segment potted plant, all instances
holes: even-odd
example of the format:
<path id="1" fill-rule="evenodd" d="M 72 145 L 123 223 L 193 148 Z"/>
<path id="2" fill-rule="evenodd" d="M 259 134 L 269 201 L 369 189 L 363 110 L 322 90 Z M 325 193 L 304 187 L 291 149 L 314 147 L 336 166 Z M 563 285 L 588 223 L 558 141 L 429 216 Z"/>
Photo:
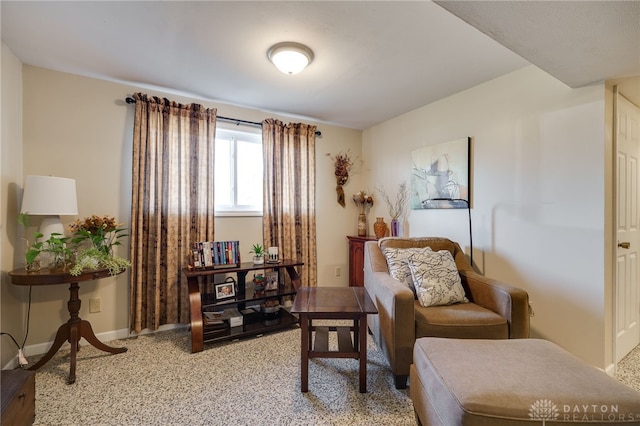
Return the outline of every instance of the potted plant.
<path id="1" fill-rule="evenodd" d="M 34 243 L 30 244 L 29 239 L 23 238 L 26 243 L 27 249 L 25 253 L 25 269 L 28 271 L 38 271 L 41 267 L 38 257 L 42 250 L 44 243 L 40 240 L 43 236 L 43 234 L 37 231 L 34 236 Z M 30 221 L 29 215 L 25 213 L 20 213 L 18 216 L 18 223 L 24 227 L 25 231 L 29 227 Z"/>
<path id="2" fill-rule="evenodd" d="M 72 250 L 67 247 L 67 241 L 70 239 L 59 233 L 52 233 L 50 237 L 45 242 L 46 248 L 42 249 L 43 252 L 50 253 L 51 257 L 49 268 L 52 271 L 56 271 L 66 272 L 71 267 L 73 254 Z"/>
<path id="3" fill-rule="evenodd" d="M 71 275 L 80 275 L 83 269 L 91 269 L 106 268 L 111 275 L 117 275 L 132 264 L 129 261 L 114 254 L 113 247 L 121 244 L 120 239 L 126 236 L 125 229 L 118 224 L 113 217 L 106 215 L 102 217 L 95 215 L 82 220 L 78 220 L 69 226 L 73 234 L 72 243 L 76 244 L 77 252 L 76 263 L 70 271 Z"/>
<path id="4" fill-rule="evenodd" d="M 253 263 L 257 265 L 260 264 L 264 264 L 264 249 L 263 245 L 258 243 L 253 245 L 252 250 L 249 251 L 249 253 L 253 253 L 254 255 L 253 259 Z"/>

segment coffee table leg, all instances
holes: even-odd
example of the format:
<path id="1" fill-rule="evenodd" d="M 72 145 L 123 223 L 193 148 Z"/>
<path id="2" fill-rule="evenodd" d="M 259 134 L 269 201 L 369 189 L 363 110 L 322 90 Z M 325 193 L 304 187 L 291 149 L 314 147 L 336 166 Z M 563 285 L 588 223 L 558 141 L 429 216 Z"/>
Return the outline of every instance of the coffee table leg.
<path id="1" fill-rule="evenodd" d="M 359 322 L 359 329 L 357 338 L 359 339 L 359 358 L 360 364 L 359 385 L 359 389 L 360 393 L 366 393 L 367 391 L 366 373 L 367 363 L 367 315 L 361 315 Z M 355 341 L 355 335 L 354 338 Z"/>
<path id="2" fill-rule="evenodd" d="M 303 313 L 300 314 L 301 334 L 301 392 L 308 392 L 308 364 L 309 342 L 310 337 L 309 334 L 309 320 L 307 315 Z"/>

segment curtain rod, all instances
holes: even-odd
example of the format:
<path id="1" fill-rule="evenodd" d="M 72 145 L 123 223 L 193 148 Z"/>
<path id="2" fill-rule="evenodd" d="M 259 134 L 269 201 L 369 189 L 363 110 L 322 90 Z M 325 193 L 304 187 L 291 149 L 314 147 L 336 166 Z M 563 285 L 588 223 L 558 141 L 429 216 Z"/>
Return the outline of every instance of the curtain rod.
<path id="1" fill-rule="evenodd" d="M 234 123 L 238 125 L 242 124 L 259 127 L 262 127 L 262 123 L 258 122 L 249 121 L 240 119 L 236 119 L 222 116 L 216 116 L 216 120 L 226 121 L 227 122 Z M 125 100 L 127 104 L 135 104 L 135 99 L 127 96 Z M 318 130 L 315 131 L 315 136 L 321 139 L 322 133 Z"/>

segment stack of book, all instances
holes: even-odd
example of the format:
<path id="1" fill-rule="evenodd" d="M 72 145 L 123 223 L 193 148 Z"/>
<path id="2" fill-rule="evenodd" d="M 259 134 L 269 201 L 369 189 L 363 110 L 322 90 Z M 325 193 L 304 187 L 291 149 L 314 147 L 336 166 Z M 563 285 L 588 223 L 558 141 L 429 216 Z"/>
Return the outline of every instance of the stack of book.
<path id="1" fill-rule="evenodd" d="M 195 243 L 192 249 L 193 265 L 195 268 L 218 267 L 237 267 L 240 263 L 240 258 L 239 241 L 215 241 L 213 242 L 199 242 Z"/>
<path id="2" fill-rule="evenodd" d="M 243 325 L 243 316 L 237 309 L 233 308 L 229 308 L 221 312 L 203 312 L 203 318 L 205 325 L 217 326 L 215 325 L 234 327 Z"/>

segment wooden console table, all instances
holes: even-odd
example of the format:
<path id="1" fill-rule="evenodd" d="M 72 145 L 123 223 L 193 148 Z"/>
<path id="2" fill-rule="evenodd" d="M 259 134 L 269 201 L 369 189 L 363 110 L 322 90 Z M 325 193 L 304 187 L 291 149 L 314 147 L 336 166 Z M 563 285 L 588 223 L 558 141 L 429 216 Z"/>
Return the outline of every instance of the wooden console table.
<path id="1" fill-rule="evenodd" d="M 49 350 L 35 365 L 31 366 L 28 370 L 36 370 L 48 362 L 67 340 L 71 345 L 70 362 L 70 368 L 68 384 L 74 383 L 76 378 L 76 358 L 80 339 L 84 338 L 93 346 L 103 351 L 116 354 L 128 351 L 125 347 L 118 348 L 109 346 L 101 342 L 95 335 L 89 322 L 81 319 L 78 314 L 80 309 L 81 303 L 78 292 L 80 282 L 95 280 L 111 276 L 106 269 L 83 271 L 79 276 L 73 276 L 65 272 L 51 272 L 45 268 L 36 272 L 31 272 L 24 269 L 13 270 L 9 274 L 13 284 L 28 286 L 43 286 L 63 284 L 69 284 L 70 298 L 67 304 L 70 317 L 68 321 L 60 326 L 58 330 L 52 346 Z"/>
<path id="2" fill-rule="evenodd" d="M 203 351 L 205 342 L 211 342 L 238 339 L 242 337 L 261 334 L 265 332 L 279 330 L 297 324 L 297 318 L 284 309 L 280 309 L 279 315 L 276 319 L 264 320 L 260 319 L 245 323 L 241 326 L 222 329 L 216 329 L 205 326 L 202 312 L 234 307 L 244 309 L 248 302 L 258 302 L 275 298 L 281 299 L 286 296 L 294 296 L 302 283 L 295 267 L 304 265 L 303 262 L 292 260 L 282 260 L 278 263 L 268 263 L 256 265 L 251 262 L 242 263 L 237 267 L 192 269 L 184 267 L 183 272 L 187 279 L 189 292 L 190 314 L 190 323 L 192 343 L 192 353 Z M 265 291 L 257 295 L 251 286 L 247 285 L 246 278 L 249 271 L 286 270 L 291 281 L 290 286 L 284 286 L 281 281 L 277 290 Z M 220 274 L 233 274 L 237 275 L 237 292 L 235 297 L 231 299 L 217 300 L 214 294 L 203 291 L 205 284 L 200 281 L 205 277 Z"/>

